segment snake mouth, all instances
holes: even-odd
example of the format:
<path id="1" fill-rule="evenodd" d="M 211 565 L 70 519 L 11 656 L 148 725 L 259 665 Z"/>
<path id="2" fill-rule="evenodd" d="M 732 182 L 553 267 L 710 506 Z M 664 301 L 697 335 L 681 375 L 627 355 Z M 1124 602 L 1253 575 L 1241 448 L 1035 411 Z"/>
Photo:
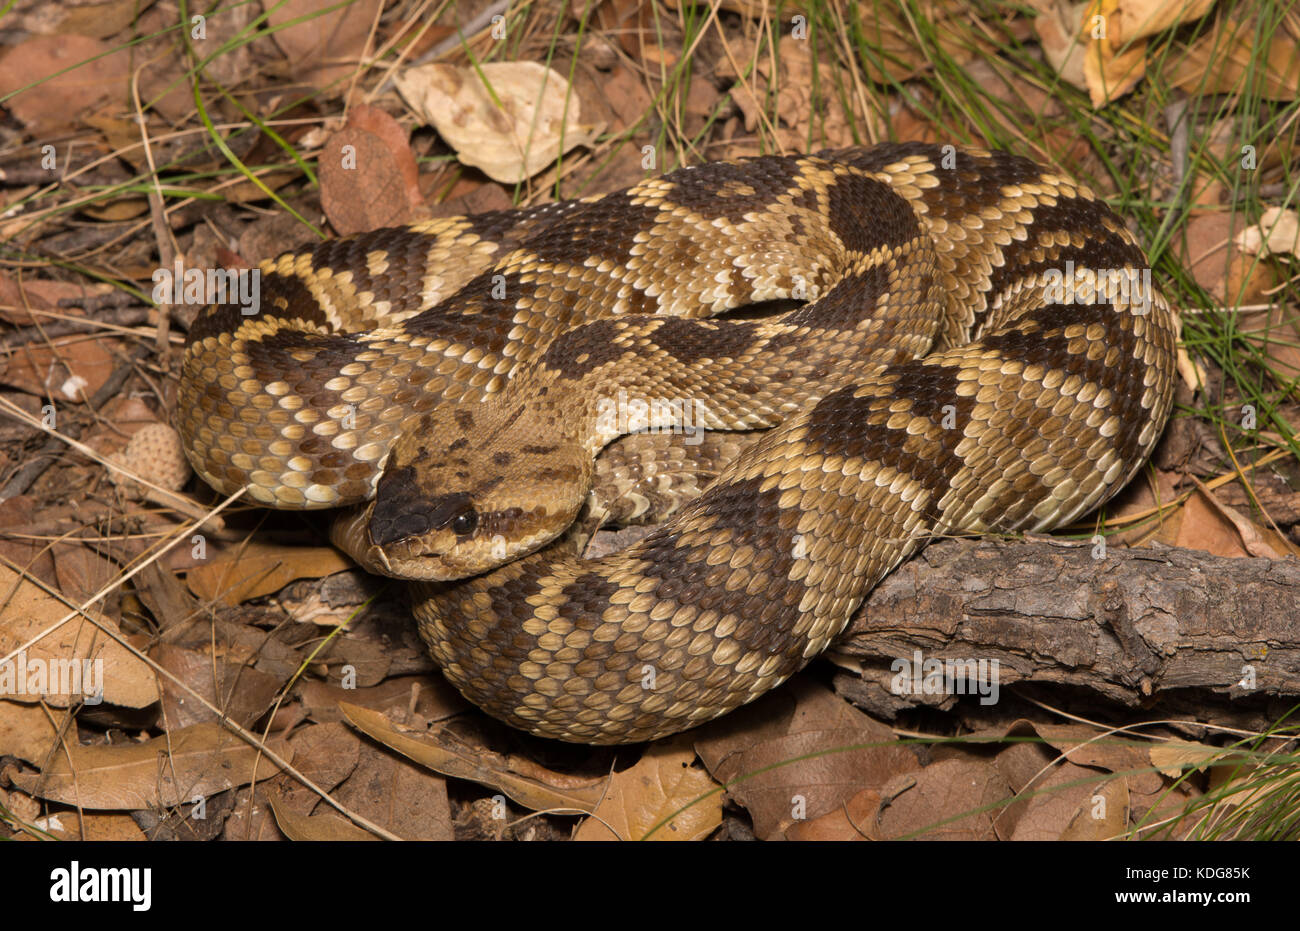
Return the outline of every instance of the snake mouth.
<path id="1" fill-rule="evenodd" d="M 442 581 L 464 577 L 467 573 L 447 566 L 442 555 L 426 550 L 418 538 L 404 538 L 394 543 L 379 545 L 372 538 L 371 530 L 373 502 L 344 512 L 333 521 L 330 532 L 331 541 L 368 572 L 393 578 L 429 581 Z"/>

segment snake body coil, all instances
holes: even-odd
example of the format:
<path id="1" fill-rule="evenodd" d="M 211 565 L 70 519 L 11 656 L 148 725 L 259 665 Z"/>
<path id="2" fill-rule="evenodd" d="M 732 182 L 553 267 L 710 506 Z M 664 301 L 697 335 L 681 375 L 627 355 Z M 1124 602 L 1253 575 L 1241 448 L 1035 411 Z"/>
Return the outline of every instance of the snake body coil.
<path id="1" fill-rule="evenodd" d="M 883 575 L 936 534 L 1050 529 L 1093 509 L 1127 482 L 1155 444 L 1171 407 L 1176 318 L 1151 282 L 1143 253 L 1120 220 L 1085 188 L 1027 160 L 1002 153 L 903 143 L 799 157 L 763 157 L 682 170 L 603 197 L 376 231 L 263 263 L 260 314 L 246 318 L 233 306 L 212 306 L 192 326 L 181 383 L 180 426 L 191 463 L 212 486 L 282 508 L 365 505 L 339 523 L 335 537 L 369 567 L 418 582 L 415 611 L 423 637 L 448 678 L 473 702 L 513 725 L 547 737 L 597 744 L 653 739 L 715 718 L 781 683 L 826 647 Z M 710 430 L 769 428 L 672 519 L 626 550 L 598 560 L 581 560 L 560 537 L 578 512 L 599 450 L 628 427 L 602 420 L 611 399 L 676 399 L 652 426 L 677 427 L 688 409 Z M 760 300 L 804 298 L 798 310 L 762 320 L 694 320 Z"/>

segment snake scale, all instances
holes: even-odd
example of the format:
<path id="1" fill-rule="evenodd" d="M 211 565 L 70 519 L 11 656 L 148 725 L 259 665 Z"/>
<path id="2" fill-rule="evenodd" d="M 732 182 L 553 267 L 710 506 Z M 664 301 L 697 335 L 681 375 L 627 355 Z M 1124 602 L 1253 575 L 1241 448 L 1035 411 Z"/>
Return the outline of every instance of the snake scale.
<path id="1" fill-rule="evenodd" d="M 592 744 L 648 740 L 689 728 L 736 708 L 786 680 L 829 645 L 878 580 L 935 535 L 1051 529 L 1094 509 L 1129 480 L 1153 448 L 1171 409 L 1177 320 L 1158 290 L 1069 289 L 1077 282 L 1150 280 L 1145 255 L 1120 219 L 1084 187 L 1021 156 L 908 142 L 790 157 L 761 156 L 682 169 L 607 195 L 523 209 L 449 218 L 327 242 L 261 264 L 259 313 L 224 304 L 208 307 L 191 326 L 180 387 L 179 426 L 193 467 L 213 487 L 277 508 L 355 507 L 336 524 L 335 539 L 370 569 L 411 579 L 420 633 L 447 677 L 466 697 L 500 719 L 537 735 Z M 575 547 L 601 449 L 637 426 L 678 431 L 689 423 L 739 440 L 710 485 L 640 541 L 603 559 L 582 559 Z M 793 298 L 804 303 L 769 316 L 718 314 L 756 302 Z M 613 444 L 656 443 L 661 457 L 684 437 L 641 433 Z M 640 420 L 607 415 L 642 400 Z M 641 492 L 657 481 L 646 451 Z"/>

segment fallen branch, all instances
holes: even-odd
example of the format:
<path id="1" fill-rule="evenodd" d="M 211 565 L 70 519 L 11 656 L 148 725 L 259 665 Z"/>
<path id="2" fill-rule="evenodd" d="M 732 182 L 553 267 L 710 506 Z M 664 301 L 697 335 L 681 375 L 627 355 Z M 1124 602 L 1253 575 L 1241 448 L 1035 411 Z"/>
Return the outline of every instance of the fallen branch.
<path id="1" fill-rule="evenodd" d="M 1029 682 L 1076 685 L 1127 706 L 1146 705 L 1159 693 L 1191 688 L 1226 703 L 1251 696 L 1300 696 L 1300 560 L 1227 559 L 1192 550 L 1159 546 L 1131 549 L 1111 547 L 1097 560 L 1092 546 L 1037 539 L 1026 542 L 956 540 L 933 544 L 879 584 L 833 650 L 838 662 L 860 671 L 861 677 L 837 676 L 837 687 L 872 712 L 890 717 L 918 703 L 949 707 L 956 699 L 951 690 L 918 694 L 900 689 L 898 659 L 913 663 L 918 650 L 924 660 L 996 660 L 998 688 Z"/>

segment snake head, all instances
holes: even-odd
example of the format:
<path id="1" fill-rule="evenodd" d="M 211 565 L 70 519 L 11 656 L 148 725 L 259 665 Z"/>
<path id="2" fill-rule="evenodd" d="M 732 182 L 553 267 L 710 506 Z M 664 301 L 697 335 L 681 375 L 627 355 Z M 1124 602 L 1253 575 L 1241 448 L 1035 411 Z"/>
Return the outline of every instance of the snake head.
<path id="1" fill-rule="evenodd" d="M 490 398 L 484 402 L 444 405 L 422 417 L 417 429 L 406 431 L 391 449 L 367 516 L 369 558 L 363 562 L 396 577 L 430 580 L 452 580 L 479 574 L 536 550 L 562 534 L 574 520 L 585 501 L 592 474 L 592 453 L 560 431 L 547 430 L 547 417 L 516 404 Z"/>

